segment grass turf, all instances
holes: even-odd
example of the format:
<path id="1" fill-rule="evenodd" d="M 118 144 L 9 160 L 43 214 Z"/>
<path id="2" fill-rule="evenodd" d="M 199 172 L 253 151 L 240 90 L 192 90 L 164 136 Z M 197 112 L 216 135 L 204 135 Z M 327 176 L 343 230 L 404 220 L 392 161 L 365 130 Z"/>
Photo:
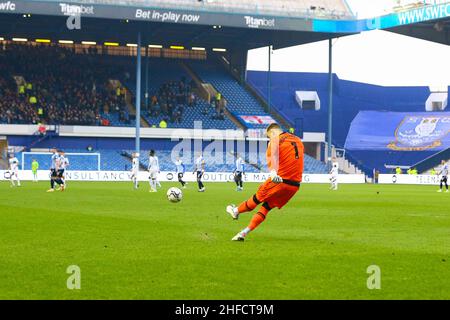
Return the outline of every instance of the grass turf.
<path id="1" fill-rule="evenodd" d="M 48 182 L 33 183 L 24 181 L 22 188 L 11 188 L 7 182 L 0 183 L 0 299 L 450 299 L 450 194 L 437 194 L 435 186 L 367 185 L 341 185 L 338 192 L 330 192 L 327 185 L 305 184 L 289 204 L 281 210 L 273 210 L 263 224 L 242 243 L 230 242 L 231 237 L 247 225 L 251 215 L 242 215 L 238 221 L 233 221 L 224 211 L 226 204 L 240 202 L 253 194 L 257 184 L 245 184 L 245 192 L 235 192 L 232 183 L 208 184 L 206 193 L 198 193 L 192 183 L 184 192 L 184 201 L 175 205 L 165 199 L 165 189 L 176 184 L 163 183 L 163 191 L 148 194 L 148 184 L 142 184 L 139 190 L 133 192 L 131 183 L 70 182 L 66 192 L 46 193 Z M 81 269 L 81 290 L 68 290 L 66 267 L 77 264 Z M 374 264 L 381 268 L 381 290 L 367 290 L 367 267 Z"/>

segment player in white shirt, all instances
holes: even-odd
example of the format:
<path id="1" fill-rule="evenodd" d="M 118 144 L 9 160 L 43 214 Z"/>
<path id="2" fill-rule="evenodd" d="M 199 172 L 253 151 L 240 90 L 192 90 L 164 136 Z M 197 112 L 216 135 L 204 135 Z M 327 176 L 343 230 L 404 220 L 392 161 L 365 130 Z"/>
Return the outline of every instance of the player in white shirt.
<path id="1" fill-rule="evenodd" d="M 19 177 L 19 163 L 18 159 L 13 155 L 15 154 L 10 154 L 9 164 L 10 176 L 10 180 L 11 186 L 16 186 L 15 182 L 13 181 L 16 180 L 17 182 L 17 186 L 19 186 L 20 188 L 21 185 Z"/>
<path id="2" fill-rule="evenodd" d="M 201 180 L 205 171 L 205 161 L 200 152 L 195 160 L 194 169 L 193 174 L 197 173 L 197 177 L 198 189 L 199 192 L 204 192 L 205 190 L 205 186 L 204 186 L 202 181 Z"/>
<path id="3" fill-rule="evenodd" d="M 446 192 L 449 192 L 448 183 L 448 177 L 449 167 L 445 160 L 442 160 L 441 165 L 442 163 L 442 167 L 439 173 L 437 174 L 441 176 L 440 184 L 440 188 L 438 191 L 438 192 L 442 192 L 443 187 L 444 183 L 446 187 Z"/>
<path id="4" fill-rule="evenodd" d="M 243 189 L 243 184 L 242 177 L 243 179 L 243 174 L 245 174 L 244 169 L 244 162 L 243 158 L 239 155 L 238 155 L 235 163 L 236 167 L 234 173 L 234 179 L 237 186 L 236 192 L 237 191 L 242 191 Z"/>
<path id="5" fill-rule="evenodd" d="M 59 157 L 57 162 L 58 164 L 58 168 L 57 172 L 58 174 L 58 178 L 57 183 L 61 185 L 60 186 L 59 190 L 64 191 L 67 187 L 65 179 L 65 173 L 70 163 L 69 164 L 69 159 L 65 156 L 65 152 L 63 151 L 59 151 Z"/>
<path id="6" fill-rule="evenodd" d="M 176 171 L 178 179 L 178 180 L 182 186 L 182 188 L 186 188 L 187 183 L 183 180 L 183 178 L 185 171 L 185 166 L 182 161 L 179 157 L 177 157 L 175 163 L 176 167 Z"/>
<path id="7" fill-rule="evenodd" d="M 56 149 L 54 148 L 52 149 L 51 150 L 52 154 L 51 158 L 50 175 L 50 182 L 51 188 L 46 192 L 54 192 L 55 183 L 58 178 L 57 170 L 57 166 L 59 155 Z"/>
<path id="8" fill-rule="evenodd" d="M 157 186 L 157 178 L 160 171 L 158 158 L 156 155 L 154 150 L 150 150 L 149 155 L 149 161 L 148 170 L 150 174 L 149 179 L 150 188 L 149 192 L 157 192 L 156 188 Z"/>
<path id="9" fill-rule="evenodd" d="M 330 173 L 330 180 L 331 184 L 330 189 L 333 190 L 338 190 L 338 183 L 339 167 L 338 163 L 335 158 L 334 160 L 333 158 L 332 167 Z"/>
<path id="10" fill-rule="evenodd" d="M 133 182 L 134 188 L 135 189 L 137 189 L 139 185 L 138 184 L 139 163 L 139 153 L 135 152 L 132 155 L 132 161 L 131 178 Z"/>

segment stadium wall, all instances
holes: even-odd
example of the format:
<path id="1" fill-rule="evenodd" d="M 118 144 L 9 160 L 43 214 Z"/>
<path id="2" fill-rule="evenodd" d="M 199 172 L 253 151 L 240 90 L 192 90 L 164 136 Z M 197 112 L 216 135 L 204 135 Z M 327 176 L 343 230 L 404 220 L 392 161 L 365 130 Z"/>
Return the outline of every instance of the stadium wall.
<path id="1" fill-rule="evenodd" d="M 380 174 L 378 178 L 378 184 L 399 184 L 422 185 L 439 185 L 440 181 L 440 176 L 436 175 L 407 175 L 385 174 Z"/>

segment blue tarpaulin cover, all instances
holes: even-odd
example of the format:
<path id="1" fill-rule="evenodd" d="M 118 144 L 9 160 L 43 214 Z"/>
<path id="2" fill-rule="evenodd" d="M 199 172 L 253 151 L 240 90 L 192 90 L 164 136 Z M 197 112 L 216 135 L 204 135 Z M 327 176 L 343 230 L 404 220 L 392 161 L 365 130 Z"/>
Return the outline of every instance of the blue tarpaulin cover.
<path id="1" fill-rule="evenodd" d="M 387 150 L 410 151 L 433 150 L 439 151 L 450 147 L 450 112 L 391 112 L 369 111 L 360 111 L 352 122 L 346 139 L 345 148 L 349 150 Z"/>

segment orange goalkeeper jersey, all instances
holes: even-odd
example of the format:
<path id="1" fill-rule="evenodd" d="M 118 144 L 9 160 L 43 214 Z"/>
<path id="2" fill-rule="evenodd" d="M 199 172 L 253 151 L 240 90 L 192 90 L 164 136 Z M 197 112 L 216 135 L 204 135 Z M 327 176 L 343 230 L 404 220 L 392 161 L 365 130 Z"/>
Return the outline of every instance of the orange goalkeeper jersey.
<path id="1" fill-rule="evenodd" d="M 304 165 L 304 146 L 300 138 L 289 133 L 283 133 L 278 136 L 278 141 L 272 140 L 269 142 L 266 154 L 269 170 L 276 170 L 278 175 L 284 180 L 290 180 L 298 182 L 301 182 Z"/>

